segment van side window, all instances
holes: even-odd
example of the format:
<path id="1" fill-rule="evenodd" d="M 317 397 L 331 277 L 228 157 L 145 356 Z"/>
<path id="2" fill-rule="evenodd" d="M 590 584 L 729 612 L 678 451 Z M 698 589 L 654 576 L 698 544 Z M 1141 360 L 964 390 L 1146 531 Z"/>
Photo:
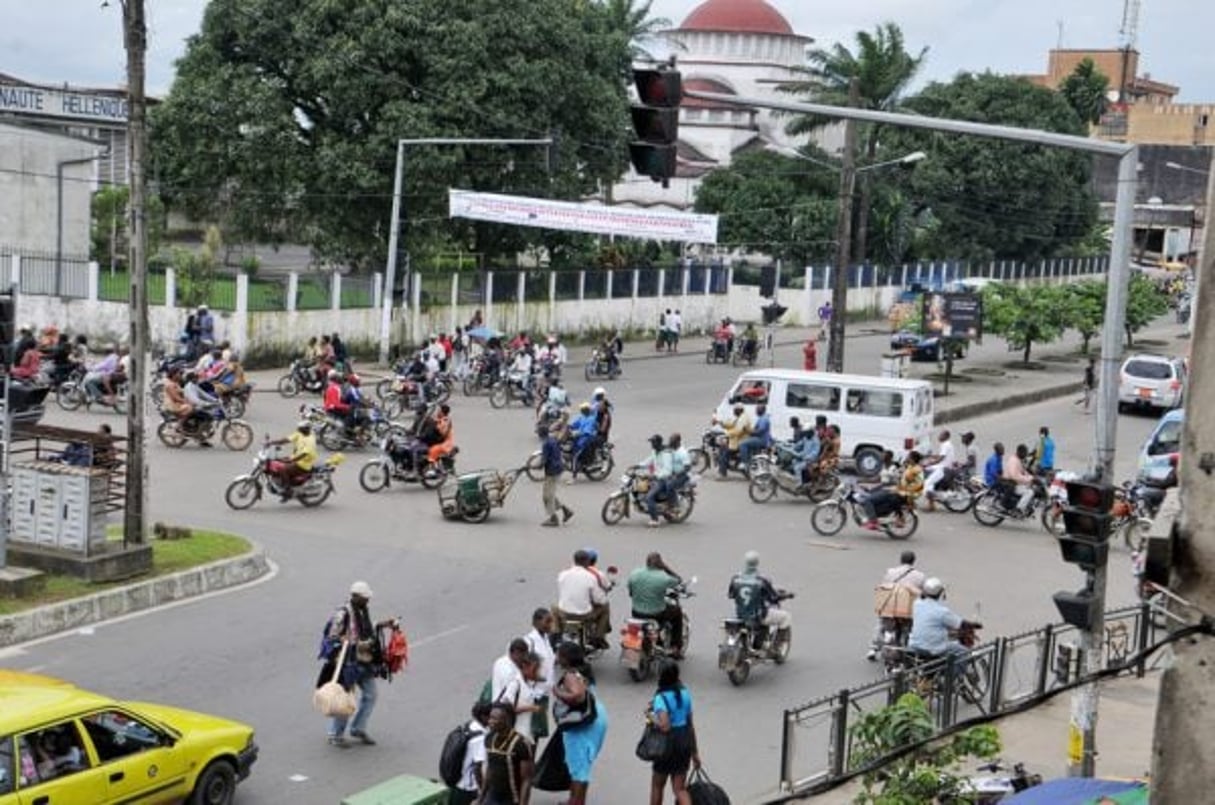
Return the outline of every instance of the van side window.
<path id="1" fill-rule="evenodd" d="M 901 418 L 903 407 L 903 394 L 896 391 L 865 389 L 848 389 L 846 403 L 848 413 L 895 418 Z"/>
<path id="2" fill-rule="evenodd" d="M 789 383 L 787 387 L 785 405 L 790 408 L 801 408 L 825 411 L 839 411 L 840 388 L 836 386 Z"/>

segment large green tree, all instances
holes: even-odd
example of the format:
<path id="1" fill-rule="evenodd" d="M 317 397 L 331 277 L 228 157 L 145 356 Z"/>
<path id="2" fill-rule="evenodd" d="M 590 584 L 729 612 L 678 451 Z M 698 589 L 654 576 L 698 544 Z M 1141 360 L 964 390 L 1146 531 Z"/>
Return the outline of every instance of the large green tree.
<path id="1" fill-rule="evenodd" d="M 922 257 L 1036 259 L 1055 256 L 1087 237 L 1097 221 L 1097 203 L 1091 188 L 1091 155 L 1073 151 L 980 137 L 905 129 L 887 129 L 882 145 L 890 157 L 918 149 L 928 155 L 906 179 L 907 193 L 929 217 L 929 238 L 919 244 Z M 951 118 L 1082 135 L 1087 132 L 1062 95 L 1019 78 L 996 75 L 962 73 L 949 83 L 934 83 L 903 103 L 906 109 L 925 116 Z"/>
<path id="2" fill-rule="evenodd" d="M 170 200 L 200 219 L 221 221 L 227 240 L 294 238 L 311 244 L 320 256 L 365 265 L 381 264 L 386 254 L 396 143 L 400 137 L 558 137 L 560 145 L 554 161 L 537 147 L 410 147 L 407 152 L 404 189 L 404 248 L 416 252 L 442 244 L 493 255 L 510 255 L 555 236 L 536 230 L 445 220 L 448 187 L 570 198 L 583 196 L 618 177 L 628 131 L 625 86 L 630 59 L 629 33 L 615 28 L 604 4 L 572 0 L 532 0 L 526 3 L 480 0 L 210 0 L 200 33 L 190 39 L 170 94 L 153 115 L 153 153 L 158 178 Z"/>
<path id="3" fill-rule="evenodd" d="M 1029 364 L 1033 345 L 1050 343 L 1061 337 L 1065 326 L 1064 311 L 1066 296 L 1061 287 L 1045 285 L 1022 286 L 998 283 L 984 287 L 983 296 L 984 331 L 1004 338 L 1011 349 L 1021 350 L 1024 363 Z"/>
<path id="4" fill-rule="evenodd" d="M 1059 87 L 1059 91 L 1086 126 L 1098 123 L 1106 107 L 1109 78 L 1098 69 L 1091 58 L 1085 58 L 1078 64 L 1073 72 L 1065 78 Z"/>
<path id="5" fill-rule="evenodd" d="M 834 173 L 810 162 L 769 151 L 757 150 L 738 155 L 729 167 L 717 170 L 706 176 L 697 191 L 695 205 L 696 212 L 715 213 L 720 216 L 719 241 L 730 246 L 759 251 L 803 265 L 816 259 L 827 259 L 832 252 L 836 211 Z M 809 155 L 818 160 L 826 160 L 821 151 L 812 151 Z"/>
<path id="6" fill-rule="evenodd" d="M 925 60 L 928 48 L 913 54 L 907 50 L 901 28 L 892 21 L 877 25 L 873 32 L 861 31 L 856 33 L 854 50 L 839 43 L 830 48 L 810 50 L 807 67 L 797 69 L 805 78 L 780 85 L 780 90 L 804 96 L 807 101 L 840 106 L 848 106 L 852 78 L 857 80 L 858 105 L 863 108 L 888 111 L 895 110 L 909 84 Z M 861 262 L 867 257 L 872 182 L 881 180 L 866 172 L 860 176 L 852 250 L 853 261 Z M 864 124 L 859 132 L 863 162 L 874 163 L 878 150 L 881 125 Z M 799 115 L 788 124 L 788 131 L 793 134 L 811 133 L 825 126 L 836 124 L 837 120 L 814 115 Z"/>

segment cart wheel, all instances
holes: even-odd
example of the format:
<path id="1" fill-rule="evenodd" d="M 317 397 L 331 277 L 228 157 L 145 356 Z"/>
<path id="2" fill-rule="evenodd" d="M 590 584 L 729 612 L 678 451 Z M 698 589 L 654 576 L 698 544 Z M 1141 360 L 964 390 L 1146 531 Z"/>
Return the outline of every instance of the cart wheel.
<path id="1" fill-rule="evenodd" d="M 490 514 L 491 508 L 488 503 L 477 507 L 470 507 L 458 502 L 457 507 L 460 518 L 464 521 L 470 523 L 480 523 L 486 521 Z"/>

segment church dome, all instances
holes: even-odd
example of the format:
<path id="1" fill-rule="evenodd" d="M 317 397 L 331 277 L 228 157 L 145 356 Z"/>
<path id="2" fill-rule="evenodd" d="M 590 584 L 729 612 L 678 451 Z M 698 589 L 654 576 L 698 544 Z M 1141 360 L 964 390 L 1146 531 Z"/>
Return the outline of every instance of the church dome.
<path id="1" fill-rule="evenodd" d="M 679 31 L 692 31 L 746 33 L 791 36 L 795 35 L 791 26 L 782 14 L 763 0 L 707 0 L 692 11 L 679 27 Z"/>

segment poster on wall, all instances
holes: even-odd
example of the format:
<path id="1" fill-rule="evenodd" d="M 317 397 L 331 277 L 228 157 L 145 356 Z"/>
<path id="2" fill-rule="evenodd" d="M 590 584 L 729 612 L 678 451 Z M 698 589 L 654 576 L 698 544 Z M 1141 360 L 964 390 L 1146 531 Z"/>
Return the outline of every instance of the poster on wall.
<path id="1" fill-rule="evenodd" d="M 932 293 L 924 293 L 922 300 L 922 332 L 927 336 L 938 336 L 945 339 L 974 341 L 980 343 L 982 338 L 982 299 L 980 295 L 972 293 Z"/>

